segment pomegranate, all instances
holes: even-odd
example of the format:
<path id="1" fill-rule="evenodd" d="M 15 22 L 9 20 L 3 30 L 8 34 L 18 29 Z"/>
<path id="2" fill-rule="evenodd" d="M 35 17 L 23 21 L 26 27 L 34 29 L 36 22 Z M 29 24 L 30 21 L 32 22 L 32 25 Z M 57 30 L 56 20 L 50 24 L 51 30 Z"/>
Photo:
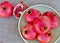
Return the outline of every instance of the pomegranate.
<path id="1" fill-rule="evenodd" d="M 21 2 L 17 4 L 14 8 L 13 12 L 14 18 L 15 16 L 18 20 L 20 18 L 21 14 L 20 12 L 22 12 L 29 7 L 22 1 L 19 1 Z"/>
<path id="2" fill-rule="evenodd" d="M 13 6 L 10 2 L 6 1 L 5 1 L 1 3 L 0 4 L 0 17 L 5 18 L 7 18 L 11 16 L 13 12 Z"/>

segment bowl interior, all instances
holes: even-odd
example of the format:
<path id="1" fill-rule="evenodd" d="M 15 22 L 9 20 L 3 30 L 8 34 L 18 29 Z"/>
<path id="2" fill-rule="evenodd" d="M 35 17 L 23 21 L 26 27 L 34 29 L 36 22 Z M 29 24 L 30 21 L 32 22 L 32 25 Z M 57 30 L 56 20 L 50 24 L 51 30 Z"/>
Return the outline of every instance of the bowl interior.
<path id="1" fill-rule="evenodd" d="M 40 6 L 39 4 L 38 6 L 34 6 L 34 7 L 29 8 L 30 10 L 31 8 L 39 10 L 43 14 L 44 12 L 46 12 L 46 11 L 52 11 L 55 12 L 59 16 L 56 11 L 46 6 Z M 60 32 L 59 31 L 60 31 L 60 25 L 55 30 L 52 30 L 53 37 L 52 40 L 50 41 L 50 43 L 54 43 L 60 35 Z M 20 28 L 19 28 L 20 29 L 20 33 L 25 25 L 28 23 L 25 21 L 25 14 L 24 13 L 20 21 L 20 24 L 19 25 L 20 25 Z M 35 40 L 26 40 L 28 43 L 39 43 L 36 39 Z M 28 10 L 28 9 L 27 9 Z M 25 12 L 24 12 L 25 13 Z"/>

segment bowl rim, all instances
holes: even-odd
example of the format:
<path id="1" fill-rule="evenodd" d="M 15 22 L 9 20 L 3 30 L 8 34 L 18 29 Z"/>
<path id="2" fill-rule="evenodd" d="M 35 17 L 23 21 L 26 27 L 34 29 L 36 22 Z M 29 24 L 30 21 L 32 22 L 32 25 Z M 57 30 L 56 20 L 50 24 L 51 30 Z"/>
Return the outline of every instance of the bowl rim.
<path id="1" fill-rule="evenodd" d="M 28 43 L 27 40 L 24 39 L 20 31 L 20 22 L 22 17 L 27 10 L 34 7 L 38 6 L 42 6 L 47 7 L 51 9 L 59 15 L 59 17 L 60 17 L 59 13 L 53 8 L 47 5 L 42 4 L 39 4 L 31 6 L 22 12 L 20 13 L 22 14 L 19 19 L 18 24 L 18 28 L 19 34 L 24 42 L 27 43 Z M 53 43 L 57 43 L 60 38 L 60 35 L 55 42 Z"/>

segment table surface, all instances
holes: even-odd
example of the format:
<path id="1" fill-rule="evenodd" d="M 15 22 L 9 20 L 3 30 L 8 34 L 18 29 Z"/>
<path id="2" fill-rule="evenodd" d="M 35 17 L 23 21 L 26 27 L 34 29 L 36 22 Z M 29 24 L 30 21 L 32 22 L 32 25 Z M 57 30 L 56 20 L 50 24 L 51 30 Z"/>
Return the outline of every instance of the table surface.
<path id="1" fill-rule="evenodd" d="M 11 18 L 6 19 L 0 18 L 0 43 L 25 43 L 21 38 L 18 32 L 18 20 L 13 16 L 9 17 Z M 59 3 L 60 5 L 60 0 L 23 0 L 24 2 L 30 6 L 37 4 L 45 4 L 50 6 L 54 8 L 60 13 L 60 7 Z M 21 1 L 19 0 L 8 0 L 14 5 L 15 5 Z M 4 1 L 5 0 L 0 0 L 0 3 Z M 58 43 L 60 43 L 59 41 Z"/>

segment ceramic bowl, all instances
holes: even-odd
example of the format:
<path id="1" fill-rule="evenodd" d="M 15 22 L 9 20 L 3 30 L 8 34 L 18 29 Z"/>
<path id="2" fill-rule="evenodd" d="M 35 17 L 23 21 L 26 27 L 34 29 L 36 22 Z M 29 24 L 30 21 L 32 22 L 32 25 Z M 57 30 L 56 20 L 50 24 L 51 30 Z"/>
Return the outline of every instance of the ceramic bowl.
<path id="1" fill-rule="evenodd" d="M 51 11 L 55 12 L 58 16 L 60 16 L 58 12 L 53 8 L 49 6 L 40 4 L 39 5 L 35 5 L 30 7 L 23 12 L 21 12 L 22 14 L 19 20 L 18 25 L 18 30 L 20 35 L 24 42 L 25 40 L 25 43 L 39 43 L 36 39 L 34 40 L 28 40 L 24 39 L 21 33 L 21 32 L 23 28 L 27 23 L 25 20 L 25 14 L 24 13 L 28 10 L 32 8 L 35 9 L 39 10 L 42 14 L 43 13 L 47 11 Z M 60 25 L 54 30 L 52 30 L 53 37 L 51 41 L 48 43 L 57 43 L 58 39 L 59 41 L 60 31 Z"/>

